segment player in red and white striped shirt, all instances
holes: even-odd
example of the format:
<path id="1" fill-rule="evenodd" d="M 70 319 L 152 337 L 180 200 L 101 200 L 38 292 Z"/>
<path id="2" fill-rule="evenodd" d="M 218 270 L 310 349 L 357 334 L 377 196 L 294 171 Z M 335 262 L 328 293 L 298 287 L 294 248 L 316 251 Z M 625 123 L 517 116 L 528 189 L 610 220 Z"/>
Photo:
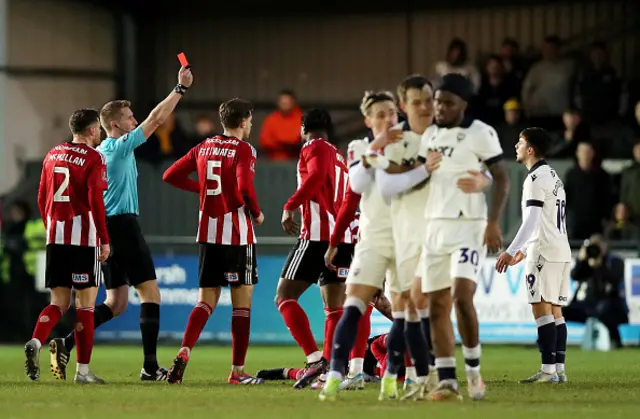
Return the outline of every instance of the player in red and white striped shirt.
<path id="1" fill-rule="evenodd" d="M 353 253 L 353 244 L 343 243 L 335 260 L 336 270 L 328 269 L 324 263 L 324 255 L 329 246 L 329 241 L 334 229 L 336 216 L 343 200 L 348 181 L 348 171 L 343 154 L 327 139 L 332 127 L 331 117 L 326 110 L 314 109 L 304 114 L 302 122 L 302 135 L 305 142 L 302 148 L 298 165 L 298 189 L 284 206 L 282 225 L 286 232 L 292 235 L 298 235 L 298 224 L 294 218 L 294 210 L 301 209 L 302 223 L 298 241 L 289 254 L 282 271 L 276 293 L 275 301 L 291 334 L 308 357 L 304 375 L 295 383 L 294 388 L 303 388 L 327 369 L 331 353 L 333 333 L 342 313 L 345 291 L 344 284 Z M 319 351 L 304 311 L 298 303 L 298 298 L 314 283 L 320 284 L 326 315 L 324 345 L 324 353 Z"/>
<path id="2" fill-rule="evenodd" d="M 255 174 L 256 150 L 246 141 L 249 137 L 252 125 L 252 106 L 249 102 L 235 98 L 220 105 L 219 115 L 225 133 L 207 139 L 192 149 L 165 172 L 163 180 L 174 186 L 200 195 L 200 208 L 197 238 L 200 250 L 199 301 L 190 315 L 180 350 L 168 374 L 169 383 L 181 383 L 192 350 L 217 303 L 223 286 L 230 286 L 233 308 L 231 329 L 233 346 L 232 370 L 228 379 L 229 384 L 263 384 L 263 380 L 252 377 L 244 372 L 244 365 L 249 342 L 251 298 L 254 284 L 258 282 L 255 248 L 256 241 L 253 224 L 261 225 L 265 217 L 259 208 L 253 183 Z M 193 171 L 198 173 L 199 182 L 188 178 Z"/>
<path id="3" fill-rule="evenodd" d="M 102 276 L 100 263 L 105 261 L 110 253 L 106 222 L 103 192 L 107 188 L 105 159 L 95 148 L 100 142 L 100 125 L 98 111 L 91 109 L 81 109 L 73 113 L 68 123 L 74 140 L 55 147 L 45 155 L 38 196 L 38 206 L 47 231 L 46 264 L 46 286 L 51 289 L 51 303 L 40 314 L 32 338 L 25 346 L 25 367 L 28 377 L 34 381 L 40 379 L 39 355 L 41 347 L 63 314 L 69 307 L 72 295 L 72 289 L 76 289 L 76 303 L 77 313 L 75 331 L 77 346 L 77 371 L 73 381 L 83 383 L 104 383 L 88 369 L 93 346 L 94 326 L 93 311 L 97 292 Z M 52 369 L 57 379 L 66 379 L 66 369 L 58 366 L 56 356 L 51 356 Z M 52 354 L 56 352 L 57 339 L 50 343 Z"/>

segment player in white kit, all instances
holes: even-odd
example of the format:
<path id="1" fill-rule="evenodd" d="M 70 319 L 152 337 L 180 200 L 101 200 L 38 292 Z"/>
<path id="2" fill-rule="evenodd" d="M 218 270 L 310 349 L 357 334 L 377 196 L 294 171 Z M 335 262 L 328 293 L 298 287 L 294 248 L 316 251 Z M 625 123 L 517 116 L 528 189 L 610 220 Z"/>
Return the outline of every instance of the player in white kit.
<path id="1" fill-rule="evenodd" d="M 414 278 L 410 297 L 416 310 L 406 310 L 406 329 L 408 333 L 412 327 L 419 330 L 422 325 L 423 335 L 416 332 L 406 334 L 408 348 L 414 360 L 418 382 L 413 385 L 406 386 L 409 380 L 405 378 L 405 388 L 412 387 L 403 397 L 417 399 L 421 399 L 425 391 L 431 391 L 437 386 L 438 378 L 431 350 L 431 343 L 428 301 L 427 295 L 422 292 L 421 267 L 420 263 L 426 223 L 424 215 L 429 189 L 426 177 L 409 191 L 401 192 L 402 183 L 396 181 L 396 175 L 391 173 L 400 171 L 390 165 L 387 172 L 378 177 L 378 184 L 383 195 L 391 197 L 392 224 L 396 249 L 396 264 L 399 277 Z M 427 78 L 419 75 L 413 75 L 406 78 L 397 89 L 400 106 L 407 116 L 407 121 L 395 127 L 403 129 L 403 140 L 389 145 L 385 155 L 401 155 L 401 165 L 403 169 L 409 170 L 413 168 L 418 158 L 422 136 L 433 121 L 434 108 L 433 103 L 433 88 Z M 481 192 L 491 184 L 490 176 L 478 171 L 459 180 L 457 186 L 462 191 L 472 193 Z M 427 361 L 429 365 L 421 365 L 422 358 L 413 352 L 424 351 L 424 345 L 428 354 Z M 424 343 L 411 341 L 422 336 L 426 339 Z M 388 152 L 398 148 L 400 152 Z M 428 380 L 422 378 L 429 374 Z"/>
<path id="2" fill-rule="evenodd" d="M 396 180 L 409 190 L 429 169 L 429 160 L 435 152 L 441 155 L 442 160 L 438 168 L 431 173 L 428 199 L 425 214 L 427 220 L 424 245 L 424 263 L 422 271 L 422 291 L 429 295 L 431 328 L 439 380 L 439 386 L 428 395 L 430 400 L 460 399 L 455 364 L 455 344 L 452 325 L 450 320 L 451 310 L 455 306 L 458 329 L 461 336 L 469 394 L 472 399 L 484 398 L 484 383 L 480 374 L 480 357 L 481 353 L 477 316 L 473 302 L 478 272 L 486 253 L 485 244 L 491 252 L 497 252 L 503 243 L 498 221 L 505 206 L 509 188 L 509 180 L 499 141 L 494 129 L 480 121 L 468 119 L 464 115 L 472 90 L 468 80 L 456 73 L 442 77 L 442 84 L 435 93 L 436 124 L 425 131 L 422 140 L 421 160 L 428 163 L 401 175 Z M 494 180 L 491 210 L 487 223 L 487 203 L 482 193 L 466 193 L 455 186 L 458 180 L 467 177 L 470 171 L 480 171 L 484 165 L 488 167 Z"/>
<path id="3" fill-rule="evenodd" d="M 366 91 L 361 108 L 366 124 L 372 131 L 374 139 L 355 140 L 349 144 L 349 183 L 352 190 L 361 195 L 359 230 L 360 237 L 356 246 L 353 259 L 346 282 L 347 288 L 343 314 L 334 334 L 334 344 L 330 369 L 326 382 L 319 396 L 320 400 L 335 400 L 340 384 L 346 371 L 350 351 L 354 344 L 360 318 L 365 312 L 368 304 L 377 293 L 384 288 L 385 276 L 388 288 L 394 294 L 402 291 L 395 272 L 395 258 L 389 202 L 384 199 L 375 184 L 377 175 L 376 170 L 369 166 L 363 157 L 369 146 L 386 150 L 388 144 L 401 138 L 401 134 L 389 131 L 397 122 L 397 110 L 393 94 L 385 92 L 374 93 Z M 403 363 L 405 350 L 403 318 L 398 317 L 399 313 L 393 312 L 394 323 L 390 331 L 387 344 L 389 356 L 386 375 L 391 377 Z M 382 385 L 381 398 L 397 397 L 397 385 L 394 377 L 392 388 L 384 384 L 390 380 L 383 380 Z"/>
<path id="4" fill-rule="evenodd" d="M 531 305 L 538 332 L 538 344 L 542 360 L 542 367 L 538 372 L 520 383 L 551 383 L 567 381 L 564 366 L 567 332 L 562 312 L 562 306 L 566 304 L 568 298 L 572 255 L 566 229 L 566 196 L 563 183 L 557 174 L 544 160 L 553 142 L 551 136 L 542 128 L 528 128 L 523 130 L 516 146 L 517 160 L 530 171 L 524 182 L 522 196 L 523 221 L 514 239 L 508 249 L 499 256 L 496 263 L 496 269 L 501 272 L 518 263 L 526 257 L 525 278 L 528 290 L 528 300 Z"/>

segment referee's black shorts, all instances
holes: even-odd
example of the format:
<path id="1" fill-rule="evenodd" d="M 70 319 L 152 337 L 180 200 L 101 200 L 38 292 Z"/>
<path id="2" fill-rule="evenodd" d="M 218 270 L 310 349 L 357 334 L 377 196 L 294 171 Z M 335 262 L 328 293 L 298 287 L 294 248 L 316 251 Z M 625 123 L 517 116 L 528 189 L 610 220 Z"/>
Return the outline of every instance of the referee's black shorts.
<path id="1" fill-rule="evenodd" d="M 156 279 L 156 273 L 151 253 L 140 228 L 137 215 L 131 213 L 107 217 L 107 228 L 111 243 L 111 254 L 105 266 L 105 289 L 113 289 L 125 285 L 137 287 L 144 282 Z"/>

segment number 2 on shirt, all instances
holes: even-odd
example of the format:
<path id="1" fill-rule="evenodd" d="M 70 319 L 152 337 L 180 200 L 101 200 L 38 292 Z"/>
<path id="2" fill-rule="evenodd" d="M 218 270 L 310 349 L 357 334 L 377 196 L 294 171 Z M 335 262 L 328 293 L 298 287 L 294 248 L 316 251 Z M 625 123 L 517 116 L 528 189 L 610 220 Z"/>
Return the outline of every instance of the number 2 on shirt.
<path id="1" fill-rule="evenodd" d="M 63 174 L 64 178 L 62 182 L 59 187 L 54 194 L 53 201 L 56 202 L 70 202 L 70 198 L 68 195 L 64 195 L 69 185 L 70 181 L 70 173 L 69 168 L 60 166 L 56 166 L 54 169 L 54 173 L 59 174 Z"/>
<path id="2" fill-rule="evenodd" d="M 207 170 L 206 177 L 207 181 L 215 182 L 215 188 L 211 189 L 207 188 L 205 193 L 209 196 L 213 196 L 220 195 L 222 191 L 221 175 L 216 173 L 214 169 L 223 167 L 221 161 L 208 160 L 207 163 Z"/>

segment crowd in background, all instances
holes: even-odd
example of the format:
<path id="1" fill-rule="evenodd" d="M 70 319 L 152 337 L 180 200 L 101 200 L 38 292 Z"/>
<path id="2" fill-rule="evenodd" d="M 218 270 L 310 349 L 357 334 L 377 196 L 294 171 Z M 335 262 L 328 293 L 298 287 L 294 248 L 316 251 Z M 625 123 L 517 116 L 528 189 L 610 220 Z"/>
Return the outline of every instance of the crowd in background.
<path id="1" fill-rule="evenodd" d="M 603 42 L 593 42 L 586 51 L 565 51 L 562 40 L 554 35 L 545 38 L 540 51 L 521 51 L 517 40 L 506 38 L 497 53 L 490 53 L 476 63 L 469 58 L 466 43 L 460 39 L 452 40 L 443 59 L 431 69 L 425 69 L 424 74 L 432 77 L 435 85 L 444 74 L 454 72 L 462 74 L 471 80 L 476 93 L 470 104 L 469 112 L 475 117 L 495 127 L 498 132 L 508 157 L 515 157 L 514 145 L 523 126 L 540 126 L 554 133 L 557 143 L 552 155 L 556 158 L 574 158 L 579 143 L 586 142 L 593 144 L 598 158 L 631 158 L 633 145 L 640 137 L 640 86 L 637 80 L 622 80 L 614 67 L 610 64 L 608 46 Z M 276 109 L 267 116 L 259 130 L 257 145 L 261 156 L 273 160 L 291 160 L 296 158 L 300 145 L 300 122 L 302 114 L 293 91 L 283 89 L 277 97 Z M 147 145 L 139 151 L 140 157 L 150 160 L 181 156 L 197 141 L 215 130 L 212 118 L 201 115 L 190 135 L 174 118 L 161 127 Z"/>

